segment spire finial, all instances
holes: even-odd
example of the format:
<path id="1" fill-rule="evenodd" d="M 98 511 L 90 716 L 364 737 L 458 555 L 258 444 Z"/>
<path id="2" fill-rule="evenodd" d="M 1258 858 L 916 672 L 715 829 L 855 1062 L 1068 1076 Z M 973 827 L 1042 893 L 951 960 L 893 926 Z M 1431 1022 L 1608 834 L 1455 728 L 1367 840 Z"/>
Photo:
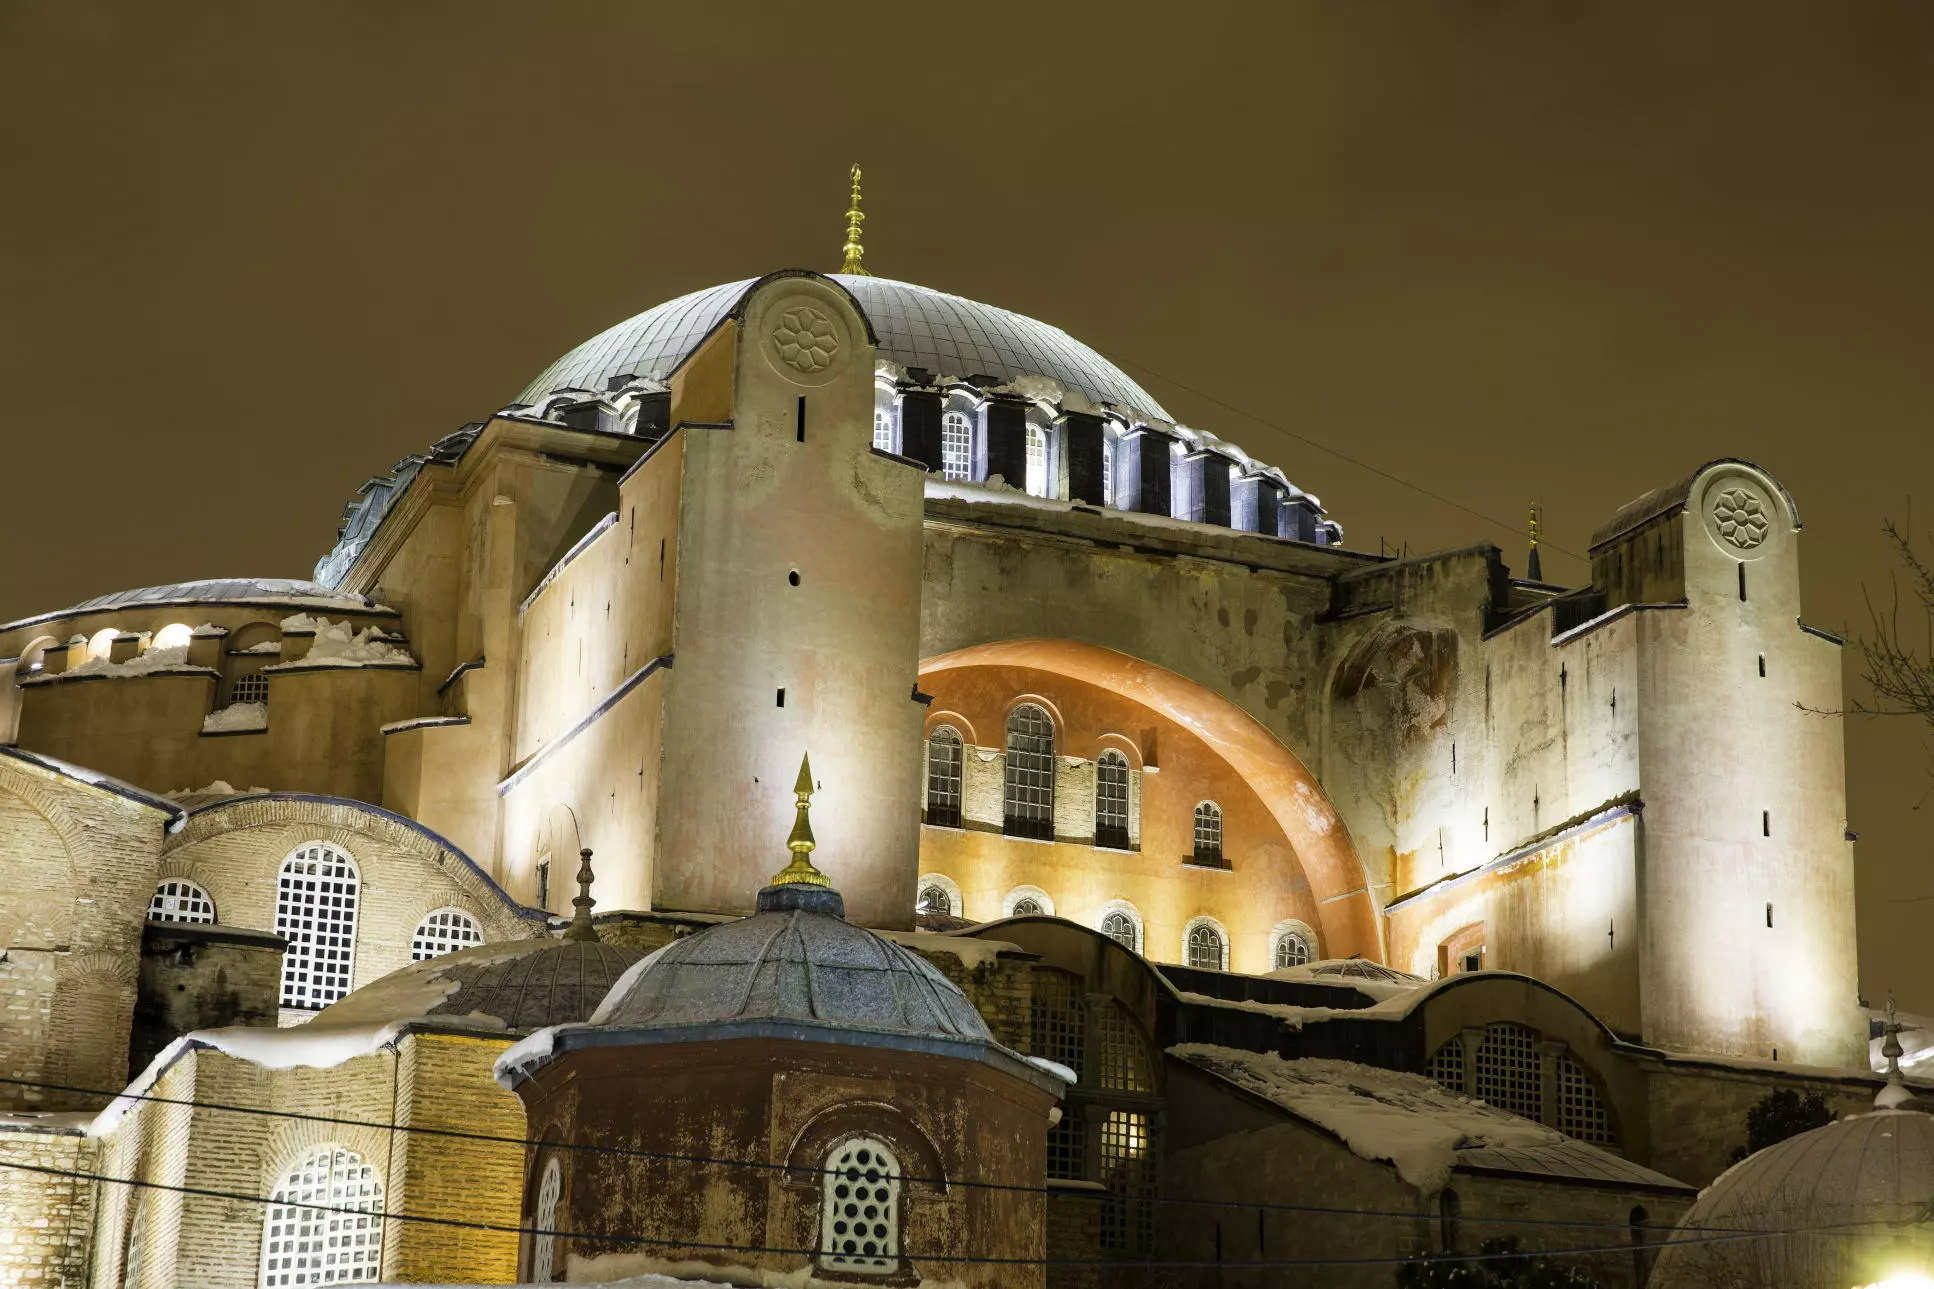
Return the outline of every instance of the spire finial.
<path id="1" fill-rule="evenodd" d="M 576 876 L 579 892 L 572 902 L 575 912 L 571 922 L 563 933 L 563 938 L 568 940 L 594 942 L 599 941 L 600 937 L 591 919 L 591 910 L 596 902 L 590 893 L 593 880 L 593 872 L 591 864 L 592 850 L 585 848 L 580 850 L 580 867 Z"/>
<path id="2" fill-rule="evenodd" d="M 796 819 L 786 844 L 792 855 L 790 863 L 772 879 L 772 886 L 808 885 L 832 888 L 832 881 L 812 864 L 810 856 L 816 845 L 809 818 L 810 800 L 815 790 L 808 756 L 802 754 L 801 768 L 793 789 L 796 800 Z"/>
<path id="3" fill-rule="evenodd" d="M 1904 1052 L 1897 1036 L 1905 1027 L 1898 1021 L 1895 1000 L 1890 988 L 1885 1009 L 1888 1019 L 1883 1028 L 1886 1035 L 1881 1054 L 1887 1059 L 1887 1081 L 1875 1099 L 1876 1109 L 1894 1109 L 1912 1102 L 1914 1098 L 1905 1085 L 1898 1061 Z"/>
<path id="4" fill-rule="evenodd" d="M 1529 545 L 1529 554 L 1527 568 L 1527 577 L 1533 581 L 1542 581 L 1541 557 L 1539 547 L 1542 524 L 1542 504 L 1534 500 L 1530 503 L 1528 521 Z"/>
<path id="5" fill-rule="evenodd" d="M 846 241 L 843 247 L 844 259 L 840 272 L 849 275 L 865 276 L 870 275 L 864 265 L 861 226 L 865 217 L 861 210 L 861 167 L 855 163 L 851 168 L 851 204 L 847 213 Z"/>

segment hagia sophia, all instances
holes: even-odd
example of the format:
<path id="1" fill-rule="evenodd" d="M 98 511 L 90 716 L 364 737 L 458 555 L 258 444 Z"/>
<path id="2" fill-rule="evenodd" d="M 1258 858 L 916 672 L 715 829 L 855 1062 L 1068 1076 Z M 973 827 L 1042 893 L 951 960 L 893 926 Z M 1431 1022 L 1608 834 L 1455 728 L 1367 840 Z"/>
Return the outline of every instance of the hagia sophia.
<path id="1" fill-rule="evenodd" d="M 1841 708 L 1842 647 L 1800 604 L 1800 502 L 1748 459 L 1691 463 L 1596 528 L 1589 585 L 1559 586 L 1490 543 L 1402 558 L 1356 550 L 1311 485 L 1174 416 L 1112 361 L 1048 323 L 866 270 L 856 177 L 842 272 L 784 270 L 695 291 L 617 323 L 556 360 L 497 412 L 433 440 L 361 486 L 309 579 L 233 576 L 104 594 L 0 628 L 0 1289 L 236 1289 L 352 1283 L 1038 1286 L 1056 1289 L 1395 1285 L 1400 1268 L 1514 1239 L 1612 1287 L 1867 1283 L 1918 1234 L 1702 1244 L 1697 1233 L 1792 1221 L 1763 1160 L 1814 1179 L 1892 1151 L 1886 1202 L 1907 1213 L 1934 1201 L 1934 1130 L 1890 1058 L 1900 1045 L 1859 995 Z M 1838 1122 L 1735 1163 L 1751 1108 L 1781 1088 L 1820 1096 Z"/>

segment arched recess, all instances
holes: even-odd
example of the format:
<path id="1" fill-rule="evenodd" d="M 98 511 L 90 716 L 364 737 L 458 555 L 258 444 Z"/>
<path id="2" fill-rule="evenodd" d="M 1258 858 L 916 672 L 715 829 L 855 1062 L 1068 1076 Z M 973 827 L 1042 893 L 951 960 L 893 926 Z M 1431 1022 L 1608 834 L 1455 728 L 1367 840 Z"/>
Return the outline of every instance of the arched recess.
<path id="1" fill-rule="evenodd" d="M 1238 705 L 1173 671 L 1102 646 L 1064 639 L 1015 639 L 972 646 L 926 659 L 921 666 L 921 677 L 969 667 L 1031 668 L 1058 674 L 1105 689 L 1151 709 L 1189 730 L 1252 786 L 1295 849 L 1319 906 L 1323 943 L 1334 956 L 1358 954 L 1381 961 L 1383 954 L 1379 918 L 1350 832 L 1314 775 L 1268 730 Z"/>

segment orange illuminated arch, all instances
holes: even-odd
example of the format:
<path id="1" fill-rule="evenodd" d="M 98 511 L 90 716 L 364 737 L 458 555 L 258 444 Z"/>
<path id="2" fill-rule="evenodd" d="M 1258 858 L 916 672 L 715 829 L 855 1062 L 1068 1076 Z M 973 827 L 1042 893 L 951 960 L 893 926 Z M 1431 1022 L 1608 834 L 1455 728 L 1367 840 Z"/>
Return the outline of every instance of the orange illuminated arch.
<path id="1" fill-rule="evenodd" d="M 967 667 L 1032 668 L 1094 685 L 1157 712 L 1191 731 L 1253 787 L 1292 845 L 1319 903 L 1324 950 L 1332 957 L 1359 955 L 1381 962 L 1383 955 L 1379 918 L 1348 829 L 1313 774 L 1272 734 L 1240 706 L 1177 673 L 1105 647 L 1063 639 L 1019 639 L 972 646 L 924 660 L 921 676 Z"/>

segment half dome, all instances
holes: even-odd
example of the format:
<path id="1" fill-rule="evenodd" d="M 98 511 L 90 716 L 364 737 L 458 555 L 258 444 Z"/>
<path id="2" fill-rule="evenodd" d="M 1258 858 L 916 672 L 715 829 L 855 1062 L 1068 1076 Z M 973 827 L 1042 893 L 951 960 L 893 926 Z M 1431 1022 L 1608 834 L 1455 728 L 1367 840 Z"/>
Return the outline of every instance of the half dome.
<path id="1" fill-rule="evenodd" d="M 1079 392 L 1092 403 L 1112 403 L 1137 416 L 1173 420 L 1153 398 L 1115 364 L 1055 326 L 1010 311 L 918 285 L 878 277 L 828 274 L 856 298 L 879 338 L 878 356 L 904 366 L 924 368 L 943 378 L 985 374 L 1009 380 L 1029 376 L 1045 376 Z M 625 374 L 662 381 L 756 281 L 748 279 L 708 288 L 662 303 L 587 340 L 556 361 L 525 388 L 517 401 L 534 405 L 563 387 L 602 392 L 609 377 Z"/>

